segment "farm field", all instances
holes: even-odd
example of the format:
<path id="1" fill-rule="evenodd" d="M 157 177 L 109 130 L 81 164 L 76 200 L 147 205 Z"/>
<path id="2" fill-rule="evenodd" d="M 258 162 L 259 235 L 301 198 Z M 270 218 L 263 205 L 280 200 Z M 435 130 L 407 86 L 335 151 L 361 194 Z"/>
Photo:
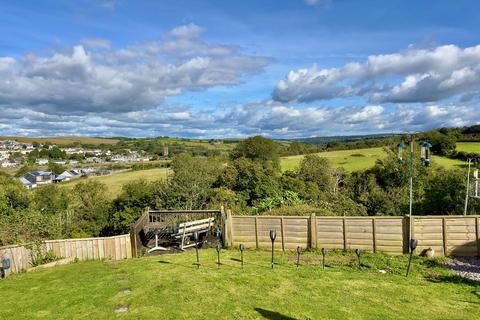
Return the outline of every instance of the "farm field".
<path id="1" fill-rule="evenodd" d="M 200 269 L 194 267 L 195 251 L 120 261 L 87 261 L 15 275 L 0 281 L 2 296 L 0 303 L 0 319 L 228 319 L 478 319 L 480 283 L 463 280 L 446 269 L 435 260 L 415 257 L 412 272 L 408 278 L 404 275 L 408 257 L 365 253 L 362 257 L 362 268 L 358 268 L 356 257 L 352 252 L 328 253 L 325 271 L 319 265 L 319 254 L 310 252 L 302 255 L 301 266 L 295 267 L 295 252 L 277 253 L 277 263 L 274 269 L 270 268 L 270 253 L 266 251 L 245 251 L 245 268 L 240 267 L 238 250 L 222 250 L 222 265 L 216 266 L 216 252 L 212 249 L 200 250 Z M 119 307 L 123 307 L 124 312 L 116 313 Z"/>
<path id="2" fill-rule="evenodd" d="M 359 170 L 363 170 L 372 167 L 377 159 L 381 159 L 387 155 L 383 148 L 368 148 L 366 149 L 340 150 L 338 151 L 329 151 L 317 153 L 319 156 L 327 158 L 333 167 L 343 167 L 347 172 L 351 172 Z M 432 162 L 447 168 L 460 167 L 466 164 L 460 160 L 437 156 L 432 156 Z M 281 157 L 281 166 L 283 171 L 294 169 L 298 167 L 304 156 L 302 155 L 295 156 Z"/>
<path id="3" fill-rule="evenodd" d="M 4 136 L 0 136 L 0 140 L 15 140 L 22 143 L 30 143 L 35 142 L 42 143 L 49 142 L 53 144 L 62 145 L 67 145 L 75 143 L 89 144 L 93 145 L 106 144 L 111 145 L 115 144 L 120 140 L 107 138 L 89 137 L 85 136 L 85 137 L 68 136 L 62 137 L 42 137 L 36 138 L 22 137 Z"/>
<path id="4" fill-rule="evenodd" d="M 96 176 L 90 177 L 86 179 L 78 179 L 71 181 L 59 184 L 61 186 L 67 188 L 72 188 L 76 184 L 85 181 L 93 181 L 93 180 L 101 182 L 107 185 L 109 192 L 109 196 L 113 198 L 118 195 L 121 191 L 123 185 L 131 181 L 138 179 L 144 179 L 148 181 L 152 181 L 162 179 L 164 179 L 168 173 L 169 169 L 165 168 L 156 168 L 152 169 L 133 171 L 129 171 L 118 173 L 113 174 L 105 176 Z"/>
<path id="5" fill-rule="evenodd" d="M 457 151 L 469 152 L 474 153 L 480 153 L 480 142 L 457 142 L 456 147 Z"/>

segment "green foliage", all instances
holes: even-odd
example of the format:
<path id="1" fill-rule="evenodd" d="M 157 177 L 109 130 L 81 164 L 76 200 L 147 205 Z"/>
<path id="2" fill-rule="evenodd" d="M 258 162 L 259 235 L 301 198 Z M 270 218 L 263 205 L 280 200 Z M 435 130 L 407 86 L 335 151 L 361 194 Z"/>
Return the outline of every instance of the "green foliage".
<path id="1" fill-rule="evenodd" d="M 441 155 L 447 155 L 451 154 L 455 152 L 456 146 L 456 138 L 454 134 L 447 130 L 444 130 L 443 133 L 438 130 L 434 130 L 423 134 L 423 138 L 429 142 L 432 146 L 431 151 L 436 154 Z"/>
<path id="2" fill-rule="evenodd" d="M 254 161 L 263 162 L 270 162 L 275 168 L 280 169 L 279 146 L 276 142 L 271 139 L 266 138 L 259 136 L 248 138 L 237 144 L 237 145 L 230 155 L 233 160 L 241 158 L 245 158 Z"/>
<path id="3" fill-rule="evenodd" d="M 45 250 L 45 248 L 44 244 L 40 241 L 36 241 L 30 246 L 26 246 L 30 248 L 32 257 L 31 263 L 32 267 L 34 267 L 45 264 L 55 261 L 59 259 L 52 250 Z"/>
<path id="4" fill-rule="evenodd" d="M 72 191 L 72 207 L 74 211 L 74 214 L 72 218 L 72 229 L 71 233 L 72 237 L 78 237 L 99 236 L 108 223 L 108 214 L 110 207 L 110 202 L 107 196 L 107 188 L 105 185 L 95 181 L 87 181 L 76 184 Z"/>
<path id="5" fill-rule="evenodd" d="M 52 172 L 53 174 L 58 175 L 59 175 L 64 172 L 67 168 L 65 166 L 51 162 L 49 162 L 48 166 L 48 170 Z"/>

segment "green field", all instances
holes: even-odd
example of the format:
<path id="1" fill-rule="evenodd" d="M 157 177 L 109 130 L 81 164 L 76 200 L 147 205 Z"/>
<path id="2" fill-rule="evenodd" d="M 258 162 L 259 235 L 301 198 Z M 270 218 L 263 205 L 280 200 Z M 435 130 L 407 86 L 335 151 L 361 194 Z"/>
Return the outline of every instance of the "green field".
<path id="1" fill-rule="evenodd" d="M 408 260 L 407 256 L 391 256 L 364 253 L 360 270 L 353 252 L 328 253 L 325 271 L 319 265 L 319 254 L 310 252 L 303 255 L 300 267 L 295 266 L 295 252 L 287 252 L 283 257 L 277 252 L 277 264 L 274 269 L 270 268 L 270 255 L 268 251 L 246 251 L 244 269 L 240 267 L 238 250 L 222 250 L 222 265 L 217 266 L 215 249 L 200 250 L 200 269 L 194 265 L 195 251 L 115 262 L 109 261 L 95 261 L 81 262 L 12 276 L 0 281 L 2 296 L 0 303 L 0 319 L 249 319 L 479 319 L 480 285 L 459 278 L 443 267 L 435 260 L 415 258 L 411 275 L 407 279 L 404 274 Z M 127 309 L 123 314 L 114 312 L 121 305 Z"/>
<path id="2" fill-rule="evenodd" d="M 60 186 L 68 188 L 72 187 L 76 184 L 85 181 L 98 181 L 103 183 L 107 185 L 109 192 L 109 196 L 113 198 L 118 195 L 121 191 L 123 185 L 131 181 L 138 179 L 144 179 L 150 181 L 164 179 L 167 175 L 169 169 L 165 168 L 156 168 L 154 169 L 122 172 L 109 175 L 105 176 L 95 176 L 84 179 L 80 178 L 75 180 L 59 184 Z"/>
<path id="3" fill-rule="evenodd" d="M 479 153 L 480 155 L 480 142 L 457 142 L 456 147 L 457 151 L 469 152 L 474 153 Z"/>
<path id="4" fill-rule="evenodd" d="M 48 142 L 53 144 L 60 145 L 68 145 L 76 143 L 87 144 L 95 145 L 104 144 L 110 145 L 115 144 L 120 140 L 116 139 L 104 138 L 92 137 L 78 137 L 74 136 L 56 137 L 40 137 L 36 138 L 24 137 L 4 136 L 0 136 L 0 140 L 15 140 L 21 143 L 34 143 L 32 142 L 44 143 Z"/>
<path id="5" fill-rule="evenodd" d="M 319 156 L 327 158 L 333 167 L 343 167 L 348 172 L 367 169 L 373 166 L 377 159 L 381 159 L 387 155 L 383 148 L 369 148 L 367 149 L 358 149 L 350 150 L 330 151 L 317 153 Z M 432 156 L 432 163 L 443 166 L 447 168 L 459 167 L 465 164 L 463 161 L 459 160 L 436 156 Z M 295 156 L 281 157 L 281 165 L 283 170 L 291 170 L 297 168 L 304 156 L 302 155 Z"/>

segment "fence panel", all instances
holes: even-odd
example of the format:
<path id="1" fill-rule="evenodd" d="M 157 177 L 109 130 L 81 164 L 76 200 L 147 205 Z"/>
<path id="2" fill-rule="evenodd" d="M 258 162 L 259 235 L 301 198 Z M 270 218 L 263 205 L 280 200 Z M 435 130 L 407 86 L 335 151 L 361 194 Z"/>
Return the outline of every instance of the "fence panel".
<path id="1" fill-rule="evenodd" d="M 376 252 L 383 252 L 391 254 L 400 254 L 408 252 L 407 242 L 409 238 L 408 217 L 329 217 L 311 215 L 311 217 L 305 216 L 232 216 L 232 244 L 236 246 L 242 243 L 251 248 L 270 248 L 271 244 L 269 234 L 270 230 L 276 230 L 277 234 L 276 249 L 293 249 L 298 246 L 334 249 L 359 249 Z M 412 238 L 418 239 L 417 253 L 421 253 L 428 248 L 432 248 L 437 256 L 447 255 L 460 256 L 469 256 L 480 255 L 480 216 L 420 216 L 412 218 Z"/>
<path id="2" fill-rule="evenodd" d="M 57 257 L 66 258 L 76 258 L 79 260 L 95 260 L 104 259 L 120 260 L 132 257 L 132 249 L 129 234 L 111 237 L 75 239 L 47 240 L 43 242 L 43 248 L 47 251 L 52 251 Z M 32 268 L 32 250 L 24 246 L 18 245 L 12 246 L 0 247 L 0 257 L 10 258 L 11 262 L 11 268 L 9 273 L 15 273 Z"/>

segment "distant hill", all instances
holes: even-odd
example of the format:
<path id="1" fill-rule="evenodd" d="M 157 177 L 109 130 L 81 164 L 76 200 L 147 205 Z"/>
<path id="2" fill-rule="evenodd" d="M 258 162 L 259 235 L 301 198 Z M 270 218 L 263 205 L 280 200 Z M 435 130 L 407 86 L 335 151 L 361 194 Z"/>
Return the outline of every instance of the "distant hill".
<path id="1" fill-rule="evenodd" d="M 386 133 L 384 134 L 359 135 L 341 136 L 332 136 L 316 137 L 304 138 L 294 139 L 294 140 L 309 144 L 319 144 L 328 142 L 332 141 L 336 141 L 345 142 L 361 140 L 380 139 L 397 136 L 401 136 L 401 134 Z"/>
<path id="2" fill-rule="evenodd" d="M 76 136 L 50 137 L 40 137 L 36 138 L 28 137 L 3 136 L 2 136 L 0 136 L 0 140 L 15 140 L 19 142 L 28 143 L 38 142 L 39 143 L 44 143 L 49 142 L 53 144 L 60 145 L 68 145 L 77 143 L 94 145 L 105 144 L 111 145 L 115 144 L 120 141 L 118 139 L 97 137 L 80 137 Z"/>

